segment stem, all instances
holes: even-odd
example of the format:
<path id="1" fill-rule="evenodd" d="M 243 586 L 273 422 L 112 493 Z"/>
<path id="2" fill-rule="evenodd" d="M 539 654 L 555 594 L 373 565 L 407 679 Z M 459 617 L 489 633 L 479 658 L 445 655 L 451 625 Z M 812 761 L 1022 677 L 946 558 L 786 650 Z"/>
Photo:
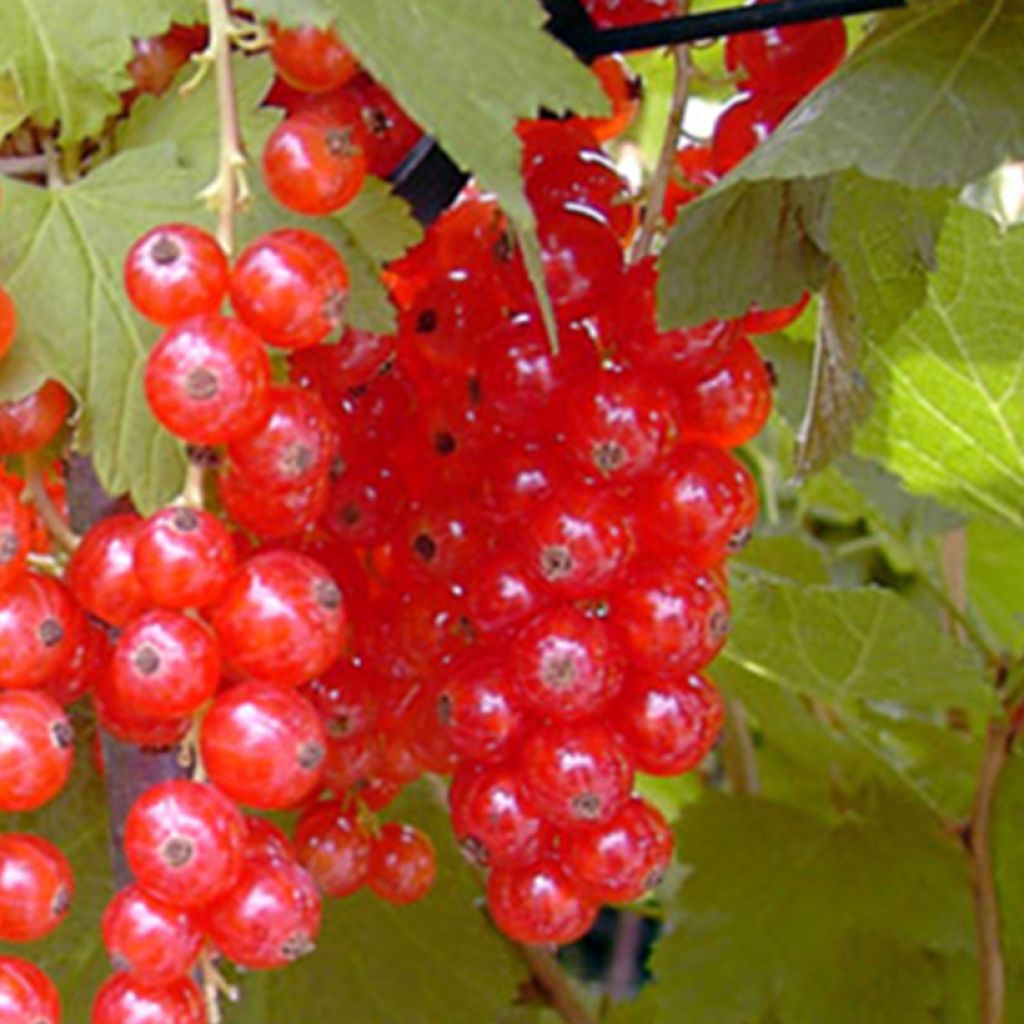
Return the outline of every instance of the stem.
<path id="1" fill-rule="evenodd" d="M 642 225 L 631 255 L 631 263 L 638 263 L 650 254 L 662 218 L 665 195 L 675 161 L 678 139 L 689 98 L 692 67 L 688 47 L 683 45 L 672 48 L 672 54 L 675 65 L 675 75 L 670 109 L 659 158 L 649 187 L 647 204 Z"/>
<path id="2" fill-rule="evenodd" d="M 217 238 L 229 256 L 234 252 L 236 215 L 238 210 L 248 199 L 248 190 L 243 171 L 246 164 L 238 111 L 231 52 L 233 32 L 229 0 L 208 0 L 210 41 L 207 53 L 215 68 L 220 127 L 219 164 L 216 178 L 202 194 L 218 217 Z"/>
<path id="3" fill-rule="evenodd" d="M 13 177 L 46 175 L 49 167 L 49 159 L 44 155 L 30 155 L 26 156 L 9 156 L 0 158 L 0 175 L 13 176 Z"/>
<path id="4" fill-rule="evenodd" d="M 59 510 L 54 504 L 47 489 L 43 472 L 42 460 L 38 451 L 25 454 L 24 461 L 27 493 L 29 498 L 41 517 L 49 533 L 66 552 L 73 552 L 80 542 L 80 538 L 71 528 Z"/>
<path id="5" fill-rule="evenodd" d="M 644 919 L 638 914 L 623 910 L 618 917 L 607 983 L 607 995 L 612 1002 L 619 1002 L 630 998 L 636 990 L 638 979 L 638 969 L 643 938 Z"/>
<path id="6" fill-rule="evenodd" d="M 943 576 L 949 601 L 944 606 L 944 624 L 946 631 L 964 643 L 967 637 L 964 621 L 967 602 L 967 532 L 964 526 L 943 534 L 940 543 L 940 557 Z"/>
<path id="7" fill-rule="evenodd" d="M 755 749 L 747 721 L 746 710 L 740 701 L 734 698 L 726 701 L 726 711 L 723 729 L 723 744 L 722 753 L 724 769 L 727 779 L 734 794 L 740 796 L 758 796 L 762 790 Z"/>
<path id="8" fill-rule="evenodd" d="M 533 980 L 551 1008 L 568 1024 L 596 1024 L 594 1017 L 580 1001 L 567 976 L 553 956 L 545 951 L 535 946 L 515 944 L 522 958 L 531 972 Z"/>

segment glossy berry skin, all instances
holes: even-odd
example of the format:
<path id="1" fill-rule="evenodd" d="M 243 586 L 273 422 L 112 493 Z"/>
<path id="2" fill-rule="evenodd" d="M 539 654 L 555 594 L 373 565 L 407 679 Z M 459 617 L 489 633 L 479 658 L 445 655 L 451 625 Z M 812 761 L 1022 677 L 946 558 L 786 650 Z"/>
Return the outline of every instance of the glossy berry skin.
<path id="1" fill-rule="evenodd" d="M 290 353 L 290 380 L 305 389 L 314 390 L 330 403 L 352 388 L 362 386 L 375 376 L 394 351 L 395 339 L 389 336 L 365 331 L 349 326 L 336 343 L 313 346 Z"/>
<path id="2" fill-rule="evenodd" d="M 552 829 L 541 817 L 525 793 L 520 774 L 512 764 L 486 766 L 464 762 L 456 769 L 449 795 L 449 800 L 453 831 L 464 854 L 472 861 L 482 867 L 527 865 L 539 859 L 553 836 Z"/>
<path id="3" fill-rule="evenodd" d="M 263 173 L 269 191 L 281 205 L 294 212 L 314 216 L 332 214 L 347 205 L 360 190 L 366 175 L 366 158 L 361 135 L 354 125 L 340 125 L 326 117 L 311 114 L 290 117 L 278 125 L 267 141 L 263 154 Z"/>
<path id="4" fill-rule="evenodd" d="M 20 689 L 44 686 L 54 681 L 70 668 L 78 646 L 85 634 L 85 622 L 79 607 L 66 587 L 57 579 L 32 572 L 27 572 L 0 594 L 0 689 Z"/>
<path id="5" fill-rule="evenodd" d="M 345 811 L 341 801 L 331 801 L 314 805 L 305 812 L 296 827 L 296 858 L 310 873 L 324 894 L 333 898 L 345 898 L 363 887 L 369 875 L 371 836 L 354 815 Z"/>
<path id="6" fill-rule="evenodd" d="M 71 771 L 73 756 L 73 733 L 67 718 L 60 706 L 48 695 L 39 691 L 0 691 L 0 811 L 10 812 L 34 810 L 49 802 L 63 788 Z"/>
<path id="7" fill-rule="evenodd" d="M 245 853 L 246 858 L 257 858 L 282 859 L 288 861 L 295 861 L 295 850 L 291 841 L 281 828 L 266 818 L 246 817 L 247 833 Z"/>
<path id="8" fill-rule="evenodd" d="M 63 853 L 51 843 L 34 835 L 8 833 L 0 835 L 0 940 L 7 942 L 30 942 L 41 938 L 53 931 L 65 917 L 70 908 L 74 892 L 74 884 L 71 868 Z"/>
<path id="9" fill-rule="evenodd" d="M 106 980 L 97 992 L 92 1009 L 91 1024 L 207 1024 L 207 1015 L 202 993 L 192 978 L 181 978 L 166 985 L 152 986 L 145 984 L 129 973 L 119 972 Z"/>
<path id="10" fill-rule="evenodd" d="M 382 543 L 390 537 L 400 524 L 408 507 L 409 498 L 396 467 L 385 462 L 374 461 L 346 468 L 332 483 L 327 505 L 323 517 L 323 526 L 333 536 L 354 546 L 367 547 Z"/>
<path id="11" fill-rule="evenodd" d="M 173 781 L 159 784 L 146 791 L 135 803 L 126 819 L 124 845 L 128 861 L 139 885 L 148 893 L 173 905 L 188 909 L 205 905 L 231 888 L 240 874 L 246 831 L 244 819 L 233 803 L 212 786 L 188 781 Z"/>
<path id="12" fill-rule="evenodd" d="M 627 561 L 632 546 L 623 508 L 614 497 L 602 491 L 577 486 L 566 489 L 540 507 L 525 524 L 523 543 L 528 565 L 554 590 L 567 597 L 581 597 L 596 593 L 614 581 Z"/>
<path id="13" fill-rule="evenodd" d="M 0 592 L 7 589 L 24 571 L 28 555 L 32 542 L 32 518 L 28 507 L 10 487 L 0 485 Z"/>
<path id="14" fill-rule="evenodd" d="M 190 224 L 167 224 L 153 229 L 142 236 L 130 249 L 124 265 L 124 284 L 127 295 L 137 310 L 148 319 L 163 326 L 169 326 L 195 315 L 217 312 L 227 293 L 228 281 L 228 260 L 214 236 Z"/>
<path id="15" fill-rule="evenodd" d="M 10 349 L 16 334 L 18 322 L 16 307 L 9 293 L 4 289 L 0 287 L 0 360 L 4 357 Z"/>
<path id="16" fill-rule="evenodd" d="M 453 671 L 440 689 L 437 698 L 437 727 L 444 731 L 452 747 L 460 756 L 477 760 L 494 760 L 503 758 L 518 738 L 524 719 L 518 695 L 499 658 L 483 655 L 474 657 Z"/>
<path id="17" fill-rule="evenodd" d="M 240 318 L 269 344 L 288 349 L 306 348 L 324 341 L 343 321 L 349 290 L 349 273 L 335 249 L 323 237 L 302 229 L 282 229 L 261 236 L 241 253 L 231 273 L 230 290 L 232 304 Z"/>
<path id="18" fill-rule="evenodd" d="M 109 674 L 100 674 L 95 681 L 91 696 L 98 720 L 105 730 L 121 742 L 153 750 L 167 750 L 178 744 L 188 733 L 192 718 L 167 719 L 136 715 L 108 695 Z"/>
<path id="19" fill-rule="evenodd" d="M 770 375 L 756 348 L 744 337 L 737 341 L 717 372 L 679 391 L 681 434 L 686 439 L 706 442 L 728 448 L 738 447 L 755 437 L 766 424 L 772 409 L 772 383 Z"/>
<path id="20" fill-rule="evenodd" d="M 224 524 L 209 512 L 182 506 L 164 508 L 146 520 L 139 530 L 135 542 L 133 564 L 136 578 L 152 604 L 171 609 L 200 608 L 213 603 L 222 593 L 236 565 L 237 560 L 235 542 Z"/>
<path id="21" fill-rule="evenodd" d="M 730 554 L 740 551 L 749 538 L 758 514 L 757 488 L 752 476 L 740 462 L 721 449 L 710 445 L 682 445 L 662 466 L 659 473 L 641 484 L 636 491 L 635 531 L 641 546 L 648 552 L 663 550 L 685 553 L 694 565 L 714 565 Z"/>
<path id="22" fill-rule="evenodd" d="M 529 944 L 566 944 L 576 941 L 589 931 L 597 916 L 597 908 L 583 897 L 556 862 L 552 860 L 541 860 L 525 866 L 497 867 L 491 872 L 487 884 L 488 907 L 496 925 L 512 940 Z"/>
<path id="23" fill-rule="evenodd" d="M 358 65 L 354 56 L 340 40 L 333 28 L 323 29 L 308 25 L 284 29 L 272 25 L 272 42 L 270 54 L 279 75 L 292 87 L 304 93 L 322 93 L 340 87 L 358 72 Z"/>
<path id="24" fill-rule="evenodd" d="M 312 952 L 321 923 L 321 900 L 313 879 L 302 866 L 287 861 L 259 858 L 247 860 L 237 883 L 225 894 L 205 909 L 203 915 L 207 934 L 222 954 L 239 966 L 253 971 L 284 966 Z"/>
<path id="25" fill-rule="evenodd" d="M 617 742 L 610 728 L 600 721 L 569 724 L 557 723 L 537 728 L 525 742 L 520 756 L 525 792 L 546 819 L 563 828 L 606 822 L 626 803 L 633 785 L 633 766 Z"/>
<path id="26" fill-rule="evenodd" d="M 418 901 L 426 896 L 434 884 L 437 870 L 436 855 L 432 842 L 424 833 L 412 826 L 390 822 L 383 824 L 372 842 L 368 885 L 375 894 L 392 904 L 403 905 Z"/>
<path id="27" fill-rule="evenodd" d="M 205 25 L 175 25 L 162 35 L 132 40 L 135 55 L 127 69 L 134 84 L 134 90 L 125 97 L 126 106 L 132 102 L 134 93 L 161 95 L 169 89 L 178 70 L 187 63 L 192 54 L 204 48 L 207 42 L 208 33 Z"/>
<path id="28" fill-rule="evenodd" d="M 261 809 L 277 809 L 289 807 L 309 796 L 321 778 L 327 740 L 317 713 L 308 701 L 293 690 L 266 682 L 251 682 L 238 685 L 219 695 L 203 719 L 200 732 L 200 747 L 203 763 L 212 782 L 234 801 Z"/>
<path id="29" fill-rule="evenodd" d="M 623 27 L 677 16 L 680 12 L 678 0 L 583 0 L 583 6 L 598 28 Z"/>
<path id="30" fill-rule="evenodd" d="M 722 700 L 716 688 L 702 676 L 691 674 L 674 677 L 633 675 L 609 714 L 609 718 L 626 749 L 640 771 L 656 776 L 672 776 L 694 769 L 711 750 L 720 732 L 724 716 Z"/>
<path id="31" fill-rule="evenodd" d="M 570 605 L 560 605 L 525 623 L 510 640 L 506 656 L 519 693 L 527 707 L 536 715 L 564 721 L 578 720 L 599 713 L 615 695 L 621 685 L 621 662 L 606 625 L 598 619 L 589 617 Z"/>
<path id="32" fill-rule="evenodd" d="M 160 609 L 148 613 L 135 620 L 124 629 L 116 644 L 110 670 L 109 698 L 135 716 L 159 719 L 174 719 L 192 715 L 211 699 L 220 681 L 220 660 L 216 641 L 209 629 L 195 620 L 176 611 Z"/>
<path id="33" fill-rule="evenodd" d="M 717 119 L 712 137 L 712 170 L 718 176 L 724 175 L 768 138 L 791 111 L 798 97 L 773 94 L 740 95 L 726 107 Z"/>
<path id="34" fill-rule="evenodd" d="M 673 673 L 699 670 L 710 662 L 724 645 L 729 629 L 729 606 L 723 585 L 712 572 L 695 570 L 687 560 L 666 559 L 659 563 L 650 563 L 640 567 L 612 594 L 609 622 L 618 637 L 627 660 L 640 669 L 658 673 Z"/>
<path id="35" fill-rule="evenodd" d="M 143 521 L 135 515 L 115 515 L 100 521 L 87 532 L 73 554 L 67 570 L 67 579 L 74 595 L 85 610 L 111 626 L 122 628 L 149 609 L 150 602 L 134 571 L 135 546 Z"/>
<path id="36" fill-rule="evenodd" d="M 293 386 L 274 385 L 269 394 L 270 415 L 261 430 L 228 446 L 228 454 L 233 466 L 251 486 L 276 492 L 310 487 L 325 478 L 338 452 L 337 436 L 327 408 L 317 395 Z"/>
<path id="37" fill-rule="evenodd" d="M 236 572 L 218 603 L 211 609 L 209 617 L 220 642 L 222 657 L 239 671 L 252 677 L 284 685 L 297 685 L 316 677 L 330 666 L 342 653 L 346 617 L 340 590 L 328 572 L 315 560 L 288 551 L 271 551 L 252 556 Z"/>
<path id="38" fill-rule="evenodd" d="M 129 972 L 133 978 L 147 985 L 159 986 L 171 983 L 190 974 L 201 952 L 204 936 L 197 923 L 189 912 L 161 901 L 150 895 L 137 885 L 131 885 L 118 892 L 107 906 L 102 918 L 102 934 L 105 947 L 115 967 Z"/>
<path id="39" fill-rule="evenodd" d="M 48 381 L 38 390 L 22 398 L 0 403 L 0 455 L 19 454 L 37 450 L 53 439 L 68 417 L 71 407 L 71 400 L 66 390 L 56 381 Z"/>
<path id="40" fill-rule="evenodd" d="M 144 384 L 147 400 L 157 420 L 168 430 L 186 442 L 197 445 L 218 445 L 241 439 L 259 429 L 269 415 L 270 362 L 260 338 L 243 324 L 235 320 L 210 314 L 191 318 L 177 324 L 163 335 L 149 354 L 144 374 Z"/>
<path id="41" fill-rule="evenodd" d="M 56 987 L 46 974 L 30 962 L 12 956 L 0 956 L 0 1019 L 6 1024 L 60 1024 L 61 1018 L 60 1000 Z"/>
<path id="42" fill-rule="evenodd" d="M 496 556 L 477 570 L 468 586 L 467 607 L 471 620 L 482 631 L 488 634 L 498 633 L 510 628 L 543 610 L 550 600 L 550 594 L 539 577 L 527 567 L 516 552 L 499 552 Z"/>
<path id="43" fill-rule="evenodd" d="M 266 540 L 298 537 L 313 526 L 325 511 L 329 496 L 329 485 L 326 475 L 307 487 L 268 491 L 250 483 L 248 479 L 230 467 L 217 478 L 218 495 L 225 511 L 232 521 L 245 530 Z"/>

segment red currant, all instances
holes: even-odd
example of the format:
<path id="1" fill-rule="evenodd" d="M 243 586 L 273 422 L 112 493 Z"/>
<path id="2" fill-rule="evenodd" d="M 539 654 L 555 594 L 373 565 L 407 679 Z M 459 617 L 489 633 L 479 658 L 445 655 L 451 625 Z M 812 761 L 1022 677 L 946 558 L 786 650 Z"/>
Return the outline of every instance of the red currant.
<path id="1" fill-rule="evenodd" d="M 0 836 L 0 939 L 7 942 L 31 942 L 46 936 L 62 922 L 70 908 L 74 892 L 74 883 L 71 868 L 65 856 L 52 843 L 32 835 L 8 833 Z"/>

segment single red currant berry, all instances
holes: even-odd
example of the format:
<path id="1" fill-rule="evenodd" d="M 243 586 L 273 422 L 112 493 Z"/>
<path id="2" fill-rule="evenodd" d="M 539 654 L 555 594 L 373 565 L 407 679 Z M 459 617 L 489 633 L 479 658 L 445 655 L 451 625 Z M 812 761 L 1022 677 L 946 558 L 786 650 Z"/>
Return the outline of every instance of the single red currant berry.
<path id="1" fill-rule="evenodd" d="M 587 898 L 596 903 L 627 903 L 638 899 L 661 882 L 671 861 L 673 846 L 672 832 L 664 818 L 657 809 L 639 798 L 633 798 L 609 821 L 600 826 L 574 829 L 563 834 L 560 849 L 560 862 Z"/>
<path id="2" fill-rule="evenodd" d="M 106 980 L 98 991 L 93 1002 L 91 1024 L 207 1024 L 207 1015 L 202 993 L 192 978 L 180 978 L 166 985 L 151 986 L 125 972 L 119 972 Z"/>
<path id="3" fill-rule="evenodd" d="M 513 765 L 475 765 L 464 762 L 457 769 L 452 781 L 449 798 L 453 830 L 462 850 L 470 860 L 482 867 L 523 865 L 532 863 L 540 858 L 552 837 L 552 829 L 540 816 L 525 794 L 521 775 Z"/>
<path id="4" fill-rule="evenodd" d="M 107 951 L 116 969 L 126 970 L 137 980 L 147 985 L 158 986 L 171 983 L 190 974 L 201 952 L 204 936 L 197 923 L 187 911 L 158 900 L 137 885 L 131 885 L 117 893 L 104 912 L 102 920 L 102 936 Z"/>
<path id="5" fill-rule="evenodd" d="M 0 287 L 0 360 L 6 355 L 13 343 L 17 329 L 18 319 L 15 305 L 8 292 Z"/>
<path id="6" fill-rule="evenodd" d="M 545 818 L 562 828 L 604 822 L 612 818 L 628 799 L 633 783 L 633 767 L 610 728 L 599 722 L 569 724 L 557 723 L 537 728 L 527 739 L 522 749 L 521 760 L 525 792 Z"/>
<path id="7" fill-rule="evenodd" d="M 133 91 L 125 96 L 126 105 L 130 105 L 136 94 L 162 95 L 169 89 L 177 72 L 187 63 L 192 55 L 205 47 L 209 38 L 206 25 L 174 25 L 163 35 L 132 40 L 135 54 L 127 69 L 135 87 Z"/>
<path id="8" fill-rule="evenodd" d="M 323 237 L 302 229 L 282 229 L 262 236 L 242 252 L 232 272 L 230 286 L 232 304 L 241 320 L 270 344 L 287 349 L 303 349 L 322 342 L 343 323 L 349 292 L 349 274 L 338 252 Z"/>
<path id="9" fill-rule="evenodd" d="M 189 224 L 167 224 L 153 229 L 141 237 L 129 251 L 124 268 L 125 291 L 135 308 L 148 319 L 163 326 L 170 326 L 192 316 L 217 312 L 228 290 L 228 260 L 216 239 L 205 231 Z"/>
<path id="10" fill-rule="evenodd" d="M 395 467 L 384 462 L 375 461 L 346 468 L 332 483 L 327 506 L 323 516 L 323 526 L 334 537 L 355 546 L 366 547 L 382 543 L 389 539 L 404 519 L 409 503 L 407 492 Z"/>
<path id="11" fill-rule="evenodd" d="M 782 331 L 798 319 L 804 312 L 810 301 L 812 295 L 805 291 L 796 302 L 789 306 L 765 310 L 754 305 L 740 321 L 740 330 L 746 335 L 754 335 L 769 334 Z"/>
<path id="12" fill-rule="evenodd" d="M 207 934 L 222 954 L 239 966 L 252 970 L 269 969 L 286 965 L 312 952 L 321 922 L 321 899 L 311 875 L 300 865 L 280 860 L 250 859 L 245 862 L 240 879 L 229 891 L 205 908 L 203 915 Z"/>
<path id="13" fill-rule="evenodd" d="M 30 942 L 41 938 L 53 931 L 62 921 L 70 908 L 74 892 L 74 885 L 71 867 L 62 852 L 50 842 L 32 835 L 10 833 L 0 835 L 0 940 L 7 942 Z"/>
<path id="14" fill-rule="evenodd" d="M 285 550 L 260 553 L 241 564 L 223 595 L 210 612 L 210 620 L 219 638 L 223 657 L 238 670 L 255 678 L 286 685 L 299 685 L 324 672 L 342 653 L 346 616 L 340 589 L 326 570 L 315 560 Z"/>
<path id="15" fill-rule="evenodd" d="M 106 731 L 121 742 L 152 750 L 168 750 L 178 744 L 187 735 L 192 723 L 190 716 L 177 719 L 154 718 L 132 714 L 131 709 L 123 706 L 110 695 L 110 672 L 104 672 L 95 679 L 92 692 L 92 699 L 98 721 Z"/>
<path id="16" fill-rule="evenodd" d="M 530 944 L 564 944 L 576 941 L 589 931 L 597 917 L 597 908 L 582 896 L 557 863 L 551 860 L 541 860 L 532 864 L 512 867 L 496 867 L 489 876 L 487 886 L 488 907 L 496 925 L 513 940 Z"/>
<path id="17" fill-rule="evenodd" d="M 523 700 L 529 709 L 539 716 L 568 721 L 581 719 L 599 713 L 619 691 L 622 678 L 622 664 L 604 622 L 586 615 L 570 605 L 563 605 L 541 614 L 520 628 L 510 640 L 507 655 L 510 670 Z"/>
<path id="18" fill-rule="evenodd" d="M 12 488 L 0 485 L 0 591 L 6 590 L 24 571 L 32 541 L 32 517 L 28 508 Z"/>
<path id="19" fill-rule="evenodd" d="M 317 713 L 310 703 L 298 693 L 271 683 L 251 682 L 236 686 L 218 696 L 203 719 L 200 734 L 201 757 L 211 781 L 236 802 L 260 809 L 280 809 L 295 805 L 311 794 L 320 780 L 326 751 L 326 738 Z"/>
<path id="20" fill-rule="evenodd" d="M 323 29 L 310 25 L 284 29 L 272 24 L 271 58 L 281 78 L 294 88 L 305 93 L 322 93 L 341 87 L 360 70 L 355 57 L 341 41 L 332 27 Z"/>
<path id="21" fill-rule="evenodd" d="M 239 877 L 246 834 L 245 819 L 231 801 L 211 786 L 189 781 L 171 781 L 152 787 L 137 800 L 126 818 L 124 845 L 129 864 L 139 884 L 149 893 L 176 906 L 190 908 L 206 904 L 228 890 Z"/>
<path id="22" fill-rule="evenodd" d="M 77 649 L 85 634 L 85 619 L 67 588 L 55 578 L 28 571 L 6 590 L 0 593 L 0 688 L 33 688 L 47 685 L 69 669 Z"/>
<path id="23" fill-rule="evenodd" d="M 134 515 L 115 515 L 100 521 L 87 532 L 73 554 L 67 570 L 67 580 L 80 605 L 87 611 L 111 626 L 122 628 L 150 608 L 150 602 L 134 571 L 135 546 L 144 520 Z"/>
<path id="24" fill-rule="evenodd" d="M 67 718 L 60 706 L 49 696 L 39 691 L 0 691 L 0 811 L 28 811 L 37 809 L 50 801 L 64 786 L 70 774 L 73 757 L 73 733 Z"/>
<path id="25" fill-rule="evenodd" d="M 135 542 L 133 563 L 136 577 L 150 600 L 161 607 L 179 609 L 204 607 L 215 601 L 222 593 L 236 565 L 236 552 L 234 538 L 221 521 L 208 512 L 183 506 L 164 508 L 152 516 L 140 528 Z"/>
<path id="26" fill-rule="evenodd" d="M 550 599 L 550 593 L 536 573 L 527 567 L 516 552 L 502 552 L 476 570 L 467 587 L 467 610 L 471 620 L 483 635 L 491 635 L 511 628 L 542 610 Z"/>
<path id="27" fill-rule="evenodd" d="M 348 204 L 360 190 L 366 175 L 366 158 L 361 134 L 354 125 L 340 125 L 328 117 L 310 114 L 290 117 L 278 126 L 267 141 L 263 154 L 263 169 L 265 181 L 273 197 L 285 207 L 299 213 L 316 216 L 336 212 Z"/>
<path id="28" fill-rule="evenodd" d="M 329 497 L 329 481 L 326 474 L 307 486 L 267 492 L 232 468 L 228 468 L 217 479 L 218 495 L 226 513 L 238 526 L 266 540 L 298 538 L 318 521 L 326 508 Z"/>
<path id="29" fill-rule="evenodd" d="M 508 677 L 501 659 L 493 656 L 475 656 L 453 671 L 437 693 L 437 718 L 452 747 L 460 756 L 477 760 L 495 760 L 504 757 L 518 738 L 524 722 L 524 717 L 514 685 Z"/>
<path id="30" fill-rule="evenodd" d="M 643 675 L 630 676 L 622 694 L 608 714 L 626 750 L 640 771 L 656 776 L 674 776 L 695 768 L 711 750 L 721 730 L 724 714 L 722 699 L 714 685 L 700 675 L 692 674 L 673 678 Z"/>
<path id="31" fill-rule="evenodd" d="M 331 898 L 343 898 L 355 892 L 365 884 L 369 875 L 371 835 L 359 822 L 355 815 L 344 810 L 341 801 L 330 801 L 313 805 L 304 813 L 296 827 L 296 853 L 298 861 L 306 868 L 324 893 Z"/>
<path id="32" fill-rule="evenodd" d="M 220 681 L 220 659 L 215 639 L 207 627 L 179 612 L 161 609 L 147 613 L 127 626 L 117 641 L 111 666 L 110 699 L 136 716 L 174 719 L 192 715 L 211 699 Z"/>
<path id="33" fill-rule="evenodd" d="M 7 1024 L 60 1024 L 61 1016 L 60 1000 L 56 987 L 46 974 L 29 962 L 10 956 L 0 956 L 0 1019 Z"/>
<path id="34" fill-rule="evenodd" d="M 378 719 L 384 690 L 388 682 L 357 660 L 341 659 L 321 677 L 311 682 L 303 691 L 321 719 L 327 736 L 334 738 L 349 738 L 365 734 L 373 728 Z"/>
<path id="35" fill-rule="evenodd" d="M 239 321 L 210 314 L 184 320 L 165 333 L 150 352 L 145 369 L 144 383 L 147 400 L 157 420 L 169 431 L 187 442 L 197 445 L 218 445 L 240 439 L 258 430 L 269 414 L 270 363 L 265 348 L 257 335 Z"/>
<path id="36" fill-rule="evenodd" d="M 70 397 L 63 387 L 55 381 L 48 381 L 38 390 L 22 398 L 0 403 L 0 455 L 21 454 L 39 449 L 53 439 L 68 417 L 71 406 Z"/>
<path id="37" fill-rule="evenodd" d="M 390 903 L 401 905 L 412 903 L 424 898 L 433 886 L 437 872 L 436 854 L 431 840 L 420 830 L 410 825 L 389 822 L 382 825 L 372 842 L 368 883 L 373 892 Z"/>

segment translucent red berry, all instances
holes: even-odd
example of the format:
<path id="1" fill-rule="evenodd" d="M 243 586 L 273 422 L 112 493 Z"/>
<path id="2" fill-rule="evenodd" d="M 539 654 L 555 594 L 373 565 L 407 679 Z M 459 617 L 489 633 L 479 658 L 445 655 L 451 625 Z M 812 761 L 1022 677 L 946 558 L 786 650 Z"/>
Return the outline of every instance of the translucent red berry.
<path id="1" fill-rule="evenodd" d="M 390 822 L 382 825 L 372 842 L 368 883 L 373 892 L 390 903 L 402 905 L 415 902 L 425 897 L 434 884 L 437 870 L 436 855 L 433 844 L 425 834 L 413 826 Z"/>
<path id="2" fill-rule="evenodd" d="M 135 546 L 144 521 L 134 515 L 115 515 L 100 521 L 87 532 L 73 554 L 67 570 L 67 580 L 75 596 L 83 608 L 111 626 L 123 627 L 150 608 L 150 601 L 134 571 Z"/>
<path id="3" fill-rule="evenodd" d="M 47 975 L 33 964 L 15 957 L 0 955 L 0 1019 L 7 1024 L 60 1024 L 61 1016 L 60 999 L 56 987 Z"/>
<path id="4" fill-rule="evenodd" d="M 71 407 L 70 397 L 63 387 L 55 381 L 48 381 L 38 390 L 22 398 L 0 403 L 0 455 L 21 454 L 39 449 L 53 439 L 68 417 Z"/>
<path id="5" fill-rule="evenodd" d="M 271 57 L 280 76 L 294 88 L 306 93 L 321 93 L 340 87 L 358 71 L 358 64 L 353 54 L 340 40 L 332 27 L 323 29 L 312 26 L 283 29 L 272 25 Z"/>
<path id="6" fill-rule="evenodd" d="M 73 756 L 73 734 L 68 720 L 62 709 L 51 697 L 41 691 L 26 690 L 0 692 L 0 811 L 31 811 L 47 803 L 63 788 L 71 771 Z"/>
<path id="7" fill-rule="evenodd" d="M 496 925 L 508 936 L 516 941 L 532 944 L 564 944 L 576 941 L 589 931 L 597 916 L 597 907 L 584 898 L 554 860 L 541 860 L 524 866 L 494 868 L 488 879 L 487 888 L 488 905 Z"/>
<path id="8" fill-rule="evenodd" d="M 327 801 L 313 806 L 304 813 L 296 828 L 296 855 L 299 862 L 308 870 L 323 892 L 331 898 L 341 898 L 351 895 L 365 884 L 369 875 L 371 836 L 354 814 L 346 811 L 340 801 Z"/>
<path id="9" fill-rule="evenodd" d="M 91 1024 L 207 1024 L 206 1008 L 199 986 L 190 978 L 182 978 L 165 985 L 155 986 L 146 984 L 125 972 L 119 972 L 111 977 L 100 987 L 93 1002 Z"/>
<path id="10" fill-rule="evenodd" d="M 62 922 L 71 906 L 74 890 L 74 882 L 70 865 L 61 851 L 47 840 L 28 834 L 7 833 L 0 836 L 0 940 L 7 942 L 30 942 L 46 936 Z"/>

